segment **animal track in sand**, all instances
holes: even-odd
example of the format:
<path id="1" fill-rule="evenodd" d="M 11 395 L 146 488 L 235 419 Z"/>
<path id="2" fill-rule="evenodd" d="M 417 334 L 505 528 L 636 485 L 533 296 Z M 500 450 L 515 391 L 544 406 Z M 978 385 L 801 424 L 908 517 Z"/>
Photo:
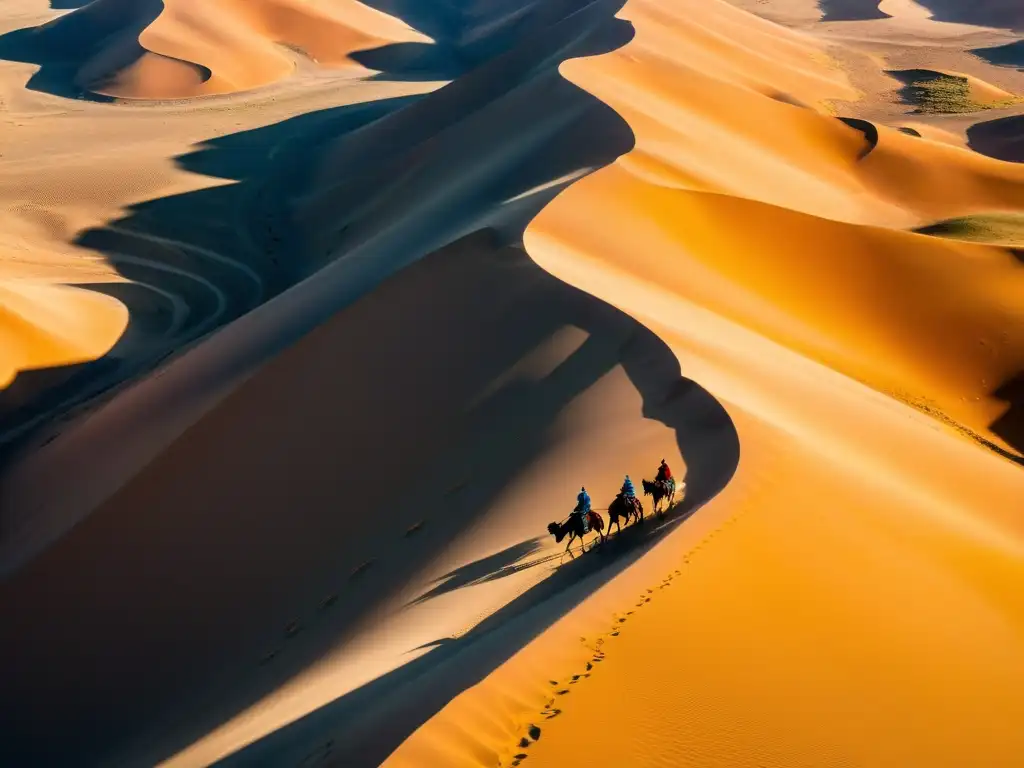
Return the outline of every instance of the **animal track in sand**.
<path id="1" fill-rule="evenodd" d="M 366 561 L 358 566 L 350 573 L 349 580 L 354 580 L 365 574 L 366 571 L 375 563 L 375 559 L 371 559 Z"/>
<path id="2" fill-rule="evenodd" d="M 319 610 L 322 611 L 326 610 L 333 606 L 338 600 L 338 594 L 331 594 L 324 598 L 321 602 L 319 606 Z"/>
<path id="3" fill-rule="evenodd" d="M 622 614 L 612 614 L 613 625 L 607 632 L 593 640 L 591 657 L 585 664 L 585 671 L 569 676 L 567 685 L 577 685 L 592 676 L 596 671 L 595 664 L 605 661 L 606 653 L 602 649 L 610 638 L 620 636 L 629 618 L 635 614 L 636 610 L 630 610 Z M 684 566 L 690 564 L 691 558 L 711 540 L 716 533 L 721 532 L 726 524 L 735 522 L 740 516 L 736 515 L 723 523 L 683 555 L 682 562 Z M 554 698 L 548 700 L 539 714 L 545 719 L 552 719 L 563 713 L 563 709 L 553 707 Z M 525 750 L 539 738 L 540 731 L 538 727 L 534 737 L 533 730 L 536 726 L 531 724 L 529 733 L 518 741 L 518 747 Z M 683 577 L 682 568 L 677 568 L 666 574 L 656 589 L 663 589 L 671 586 L 676 577 Z M 647 605 L 655 594 L 654 587 L 648 587 L 639 596 L 639 602 L 634 604 L 634 608 L 641 608 Z M 563 683 L 557 680 L 548 680 L 549 684 L 556 689 L 555 696 L 564 696 L 571 692 L 567 687 L 558 689 Z M 528 757 L 528 753 L 521 752 L 514 755 L 507 765 L 518 766 Z M 586 646 L 589 638 L 580 636 L 580 642 Z"/>
<path id="4" fill-rule="evenodd" d="M 408 538 L 416 534 L 422 530 L 426 523 L 426 521 L 420 521 L 415 523 L 406 530 L 404 537 Z"/>
<path id="5" fill-rule="evenodd" d="M 321 745 L 308 754 L 297 764 L 297 768 L 299 768 L 325 762 L 330 757 L 334 747 L 334 743 L 333 739 L 329 739 Z"/>

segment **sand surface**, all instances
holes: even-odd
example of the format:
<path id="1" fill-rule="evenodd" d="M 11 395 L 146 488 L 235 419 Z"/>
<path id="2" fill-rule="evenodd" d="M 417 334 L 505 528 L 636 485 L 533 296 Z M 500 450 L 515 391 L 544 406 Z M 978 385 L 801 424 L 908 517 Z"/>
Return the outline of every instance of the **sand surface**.
<path id="1" fill-rule="evenodd" d="M 1024 61 L 1017 3 L 928 0 L 463 0 L 165 0 L 161 2 L 8 0 L 0 10 L 0 576 L 2 765 L 673 766 L 1012 765 L 1024 750 L 1024 523 L 1019 514 L 1024 482 Z M 627 472 L 639 486 L 665 456 L 684 489 L 670 513 L 625 528 L 588 553 L 571 556 L 544 529 L 567 514 L 581 484 L 604 510 Z"/>

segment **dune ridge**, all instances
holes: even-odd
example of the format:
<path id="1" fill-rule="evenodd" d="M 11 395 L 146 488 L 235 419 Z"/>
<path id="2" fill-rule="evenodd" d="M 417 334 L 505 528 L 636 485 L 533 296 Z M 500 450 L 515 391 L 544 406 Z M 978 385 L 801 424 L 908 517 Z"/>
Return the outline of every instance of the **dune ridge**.
<path id="1" fill-rule="evenodd" d="M 744 456 L 729 488 L 701 512 L 703 524 L 680 533 L 670 555 L 626 573 L 418 730 L 387 762 L 386 766 L 523 764 L 780 765 L 849 761 L 896 766 L 909 760 L 1006 762 L 1022 747 L 1014 721 L 1024 702 L 1003 677 L 1019 643 L 1022 615 L 1013 593 L 1024 576 L 1022 527 L 1012 511 L 1022 484 L 1018 469 L 910 415 L 883 396 L 866 397 L 854 383 L 820 386 L 835 374 L 764 341 L 764 334 L 793 347 L 791 318 L 801 305 L 835 317 L 843 301 L 859 305 L 839 327 L 855 335 L 847 345 L 832 336 L 822 344 L 894 363 L 900 352 L 872 350 L 864 334 L 873 311 L 898 309 L 952 314 L 909 344 L 919 354 L 941 336 L 944 356 L 949 330 L 965 331 L 959 347 L 976 362 L 952 361 L 925 389 L 933 397 L 981 360 L 1008 364 L 992 381 L 980 370 L 963 378 L 989 387 L 990 411 L 961 417 L 984 426 L 1006 407 L 991 390 L 1021 370 L 1020 263 L 1003 247 L 949 253 L 934 239 L 767 207 L 766 203 L 673 188 L 668 172 L 655 176 L 633 159 L 654 137 L 622 104 L 640 99 L 641 74 L 624 90 L 607 86 L 620 56 L 637 68 L 645 33 L 638 22 L 636 41 L 609 55 L 563 64 L 563 74 L 616 107 L 637 134 L 637 149 L 570 188 L 532 222 L 524 237 L 528 251 L 545 269 L 649 323 L 725 403 L 739 433 Z M 971 155 L 880 128 L 863 165 L 934 164 L 937 174 L 977 161 Z M 834 275 L 837 251 L 848 246 L 858 270 L 873 258 L 886 277 L 865 276 L 865 305 L 847 293 L 858 277 Z M 993 187 L 1005 186 L 1007 206 L 1019 199 L 1019 169 L 984 161 Z M 594 723 L 603 723 L 626 702 L 633 718 L 650 726 L 616 729 L 614 738 L 593 739 Z M 741 319 L 754 335 L 729 327 L 723 299 L 780 328 L 775 334 Z M 815 264 L 829 271 L 844 295 L 813 300 L 827 281 L 817 274 L 798 288 L 801 271 Z M 908 206 L 934 206 L 934 192 L 921 185 L 889 192 Z M 983 315 L 1001 306 L 987 338 L 962 312 L 971 304 Z M 802 227 L 836 227 L 836 236 L 809 235 L 806 263 L 796 267 Z M 766 260 L 771 229 L 757 230 L 757 209 L 787 241 Z M 887 343 L 912 326 L 906 319 L 877 326 Z M 941 692 L 948 684 L 986 707 L 952 704 Z M 944 730 L 892 728 L 892 722 L 945 723 Z M 962 290 L 968 274 L 986 286 L 975 301 Z M 932 294 L 920 282 L 945 276 L 954 282 Z M 886 627 L 863 645 L 861 627 L 878 621 Z M 929 609 L 936 588 L 957 603 Z M 643 19 L 642 1 L 624 7 L 625 18 Z M 960 392 L 945 400 L 948 408 L 980 394 Z M 775 284 L 793 292 L 758 303 Z M 881 284 L 897 289 L 900 299 L 876 297 Z M 829 243 L 829 261 L 812 258 L 819 243 Z M 898 262 L 918 247 L 922 260 L 915 266 Z M 834 684 L 851 693 L 840 703 L 831 698 Z M 991 263 L 1001 275 L 989 281 L 981 265 Z M 897 377 L 905 386 L 918 376 L 905 369 Z M 735 633 L 753 615 L 757 630 Z M 879 189 L 897 174 L 875 175 Z M 854 231 L 874 241 L 861 250 Z M 962 734 L 986 732 L 984 745 Z M 945 205 L 973 205 L 968 195 Z M 751 609 L 744 589 L 760 596 Z M 778 690 L 794 691 L 783 707 Z M 813 332 L 829 331 L 819 315 Z M 897 273 L 912 281 L 899 290 Z M 713 216 L 718 207 L 738 215 Z"/>
<path id="2" fill-rule="evenodd" d="M 20 55 L 37 57 L 70 70 L 70 81 L 85 92 L 123 99 L 178 99 L 235 92 L 262 86 L 288 76 L 296 67 L 296 56 L 327 66 L 359 66 L 351 57 L 352 52 L 395 43 L 430 43 L 430 39 L 394 18 L 354 0 L 331 0 L 325 4 L 302 0 L 259 0 L 255 3 L 224 0 L 206 4 L 187 0 L 148 0 L 138 3 L 116 0 L 94 0 L 35 29 L 22 30 L 7 46 Z"/>
<path id="3" fill-rule="evenodd" d="M 351 110 L 272 126 L 295 147 L 244 135 L 268 169 L 251 197 L 287 177 L 287 195 L 260 198 L 270 221 L 235 218 L 237 200 L 189 192 L 172 204 L 231 222 L 190 257 L 218 257 L 221 238 L 250 237 L 236 265 L 279 280 L 258 296 L 250 279 L 216 285 L 235 310 L 200 315 L 203 334 L 105 399 L 66 419 L 0 468 L 0 609 L 17 631 L 0 635 L 0 653 L 20 661 L 5 679 L 0 711 L 15 735 L 0 744 L 0 762 L 195 765 L 305 764 L 418 766 L 615 764 L 754 766 L 828 762 L 1005 764 L 1020 753 L 1023 530 L 1019 515 L 1024 313 L 1019 256 L 1010 245 L 910 231 L 999 213 L 1001 223 L 1024 214 L 1023 167 L 836 110 L 861 97 L 825 42 L 743 12 L 726 1 L 579 0 L 557 4 L 380 5 L 460 55 L 467 70 L 442 87 L 384 104 L 381 89 Z M 210 83 L 278 77 L 267 25 L 305 35 L 294 4 L 166 4 L 152 47 L 206 62 Z M 569 562 L 545 532 L 585 484 L 604 508 L 626 473 L 645 478 L 664 455 L 687 486 L 679 508 Z M 141 205 L 88 240 L 112 252 L 161 206 Z M 626 705 L 640 726 L 593 734 Z M 231 74 L 243 50 L 267 68 Z M 87 105 L 136 119 L 146 106 Z M 339 23 L 372 32 L 347 5 Z M 151 78 L 142 71 L 124 79 L 128 91 Z M 219 167 L 200 150 L 191 167 Z M 339 87 L 379 89 L 379 78 Z M 270 255 L 291 259 L 274 274 Z"/>

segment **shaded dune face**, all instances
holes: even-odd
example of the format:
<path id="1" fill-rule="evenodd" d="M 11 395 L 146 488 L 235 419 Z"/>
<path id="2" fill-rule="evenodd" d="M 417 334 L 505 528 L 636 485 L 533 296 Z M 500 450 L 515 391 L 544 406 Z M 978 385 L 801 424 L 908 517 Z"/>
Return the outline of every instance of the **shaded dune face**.
<path id="1" fill-rule="evenodd" d="M 499 4 L 482 3 L 436 4 L 414 8 L 403 2 L 343 0 L 147 0 L 136 4 L 125 0 L 96 0 L 39 28 L 15 31 L 0 39 L 0 57 L 41 64 L 44 69 L 30 81 L 30 87 L 66 96 L 132 99 L 174 99 L 244 91 L 290 77 L 299 61 L 324 66 L 363 66 L 393 76 L 415 79 L 449 79 L 507 50 L 530 34 L 545 29 L 590 4 L 585 0 Z"/>
<path id="2" fill-rule="evenodd" d="M 300 210 L 337 261 L 240 318 L 88 420 L 91 437 L 110 446 L 103 463 L 136 462 L 102 491 L 84 519 L 36 559 L 4 542 L 9 576 L 0 587 L 0 605 L 23 605 L 21 629 L 1 636 L 0 650 L 26 657 L 25 673 L 4 690 L 1 711 L 20 736 L 0 746 L 1 763 L 115 760 L 153 764 L 187 747 L 352 638 L 374 610 L 389 604 L 465 530 L 501 524 L 487 517 L 499 496 L 529 493 L 514 547 L 528 545 L 565 506 L 548 493 L 566 479 L 598 472 L 601 493 L 610 493 L 621 463 L 633 455 L 650 462 L 651 425 L 659 425 L 658 455 L 683 456 L 688 472 L 687 511 L 698 507 L 726 484 L 738 461 L 738 443 L 730 419 L 714 398 L 681 376 L 676 358 L 654 335 L 624 314 L 542 272 L 514 243 L 528 220 L 572 180 L 629 150 L 630 132 L 612 111 L 558 76 L 557 67 L 568 56 L 607 50 L 628 39 L 628 26 L 612 18 L 619 6 L 603 2 L 570 25 L 552 30 L 433 96 L 435 106 L 374 124 L 339 141 Z M 362 764 L 378 763 L 417 725 L 500 662 L 497 657 L 435 681 L 430 698 L 403 696 L 405 675 L 419 679 L 435 660 L 387 678 L 397 709 L 378 711 L 369 726 L 345 732 Z M 625 558 L 572 568 L 503 608 L 503 617 L 519 616 L 553 596 L 573 604 L 583 597 L 572 589 L 584 575 L 605 581 L 658 540 L 650 535 L 625 548 Z M 298 602 L 333 594 L 330 622 L 267 665 Z M 61 515 L 70 512 L 68 485 L 45 500 L 4 478 L 4 512 L 33 509 L 32 525 L 47 523 L 39 502 Z M 327 183 L 345 168 L 364 175 L 363 212 L 342 234 L 326 226 L 355 188 Z M 92 495 L 96 476 L 67 434 L 49 448 L 46 473 L 62 462 Z M 126 426 L 138 439 L 155 411 L 183 426 L 157 449 L 121 440 Z M 394 194 L 390 165 L 379 178 L 354 162 L 386 159 L 397 144 L 409 148 L 402 160 L 402 194 Z M 36 611 L 20 597 L 55 590 L 72 611 Z M 479 233 L 415 264 L 432 238 L 444 246 L 468 230 Z M 426 520 L 423 533 L 392 562 L 390 546 Z M 495 151 L 495 128 L 522 142 L 519 153 Z M 339 702 L 347 720 L 363 715 L 364 693 Z M 192 406 L 197 388 L 223 389 L 233 375 L 233 391 Z M 448 651 L 459 651 L 490 635 L 490 624 Z M 474 187 L 461 184 L 469 168 L 490 167 Z M 82 630 L 70 655 L 58 648 L 76 625 Z M 543 630 L 551 616 L 522 624 L 526 637 Z M 465 217 L 438 225 L 438 204 Z M 44 737 L 58 720 L 66 736 L 58 743 Z M 378 259 L 359 261 L 360 247 L 372 248 Z M 379 541 L 382 561 L 364 569 Z M 104 552 L 114 536 L 118 553 L 111 561 Z M 391 184 L 392 197 L 367 191 Z M 215 488 L 207 482 L 211 471 L 223 479 Z M 427 220 L 439 229 L 425 239 Z M 552 451 L 566 458 L 549 465 Z"/>
<path id="3" fill-rule="evenodd" d="M 936 20 L 1019 30 L 1024 30 L 1024 6 L 1017 0 L 973 0 L 967 3 L 960 0 L 917 0 L 920 4 L 928 9 Z"/>
<path id="4" fill-rule="evenodd" d="M 395 19 L 377 13 L 354 0 L 336 0 L 326 5 L 297 0 L 261 0 L 243 3 L 233 0 L 199 3 L 194 0 L 96 0 L 41 27 L 13 32 L 0 39 L 0 57 L 42 64 L 43 68 L 29 86 L 61 95 L 152 99 L 189 97 L 249 89 L 287 76 L 294 68 L 296 55 L 332 64 L 345 64 L 352 50 L 370 48 L 391 38 L 424 40 Z"/>
<path id="5" fill-rule="evenodd" d="M 1005 161 L 1024 163 L 1024 116 L 1013 116 L 975 124 L 968 131 L 968 138 L 970 147 L 980 153 Z"/>
<path id="6" fill-rule="evenodd" d="M 29 87 L 68 96 L 74 96 L 94 89 L 99 84 L 116 78 L 119 72 L 131 69 L 148 54 L 139 42 L 139 36 L 164 10 L 163 0 L 94 0 L 71 12 L 39 27 L 13 31 L 0 38 L 0 58 L 41 64 L 41 69 L 29 82 Z"/>
<path id="7" fill-rule="evenodd" d="M 632 146 L 632 132 L 611 109 L 560 77 L 556 67 L 568 57 L 607 52 L 630 38 L 630 25 L 613 18 L 617 5 L 606 3 L 541 31 L 426 98 L 395 98 L 314 112 L 267 127 L 214 140 L 177 159 L 179 166 L 195 172 L 243 182 L 132 205 L 124 217 L 77 235 L 77 244 L 105 255 L 138 290 L 120 290 L 118 296 L 130 309 L 131 325 L 105 360 L 60 373 L 59 380 L 74 376 L 81 393 L 158 360 L 170 350 L 239 317 L 343 256 L 370 253 L 372 258 L 352 258 L 348 285 L 334 295 L 353 297 L 416 258 L 478 228 L 493 227 L 505 242 L 515 242 L 534 214 L 577 177 L 610 162 Z M 39 372 L 22 374 L 19 392 L 35 392 L 35 404 L 22 395 L 9 407 L 0 391 L 0 415 L 12 429 L 37 417 L 41 410 L 61 403 L 52 377 Z M 150 286 L 187 305 L 188 313 L 175 323 L 174 306 L 158 305 L 141 287 Z M 250 237 L 240 238 L 221 223 L 226 218 L 250 229 Z M 273 163 L 253 162 L 253 157 L 274 157 Z"/>
<path id="8" fill-rule="evenodd" d="M 274 288 L 226 283 L 238 306 L 176 342 L 215 332 L 2 476 L 0 612 L 13 631 L 0 633 L 0 654 L 18 661 L 0 687 L 0 716 L 13 735 L 0 742 L 0 764 L 153 764 L 195 747 L 177 762 L 286 765 L 302 764 L 327 735 L 343 764 L 376 765 L 420 725 L 650 548 L 658 536 L 641 534 L 616 555 L 565 567 L 466 633 L 431 619 L 425 641 L 439 650 L 396 669 L 342 695 L 328 683 L 289 712 L 250 712 L 324 659 L 380 629 L 374 622 L 425 589 L 422 572 L 471 532 L 477 550 L 532 552 L 547 523 L 564 512 L 563 483 L 600 475 L 600 499 L 614 490 L 622 463 L 667 454 L 685 461 L 685 516 L 726 487 L 739 464 L 739 435 L 719 400 L 682 375 L 676 352 L 626 310 L 653 327 L 666 300 L 696 327 L 688 355 L 707 372 L 731 362 L 710 336 L 725 326 L 772 362 L 812 358 L 885 391 L 906 383 L 974 426 L 1012 442 L 1019 433 L 1024 334 L 1019 312 L 1021 268 L 1007 249 L 949 242 L 900 231 L 923 218 L 1020 205 L 1021 170 L 864 121 L 841 121 L 799 105 L 850 94 L 809 41 L 747 18 L 723 3 L 631 2 L 635 23 L 616 18 L 624 3 L 449 3 L 369 2 L 437 38 L 455 71 L 475 69 L 421 100 L 284 122 L 261 135 L 237 139 L 269 164 L 283 135 L 295 146 L 275 162 L 303 166 L 278 199 L 292 232 Z M 388 48 L 391 33 L 353 12 L 345 29 L 312 24 L 296 2 L 204 4 L 166 0 L 166 11 L 141 31 L 143 55 L 79 55 L 91 83 L 113 94 L 209 93 L 252 87 L 290 73 L 280 40 L 334 64 L 374 50 L 364 61 L 385 68 L 422 64 L 418 50 Z M 207 194 L 155 201 L 82 238 L 102 252 L 131 246 L 118 224 L 189 230 L 190 214 L 235 211 L 229 192 L 214 209 Z M 754 468 L 799 495 L 818 496 L 816 468 L 827 452 L 803 426 L 806 444 L 779 481 L 767 463 Z M 190 167 L 247 165 L 212 145 Z M 785 458 L 793 436 L 783 426 L 762 451 Z M 557 278 L 558 270 L 595 281 L 592 295 Z M 497 514 L 503 499 L 519 494 L 515 522 Z M 678 636 L 668 632 L 646 650 L 656 655 Z M 755 403 L 771 384 L 743 382 Z M 636 285 L 648 287 L 651 301 L 630 297 Z M 780 417 L 769 408 L 745 424 Z"/>
<path id="9" fill-rule="evenodd" d="M 558 475 L 583 476 L 605 453 L 620 462 L 646 419 L 667 425 L 687 465 L 691 509 L 726 484 L 739 457 L 730 418 L 705 391 L 680 377 L 678 362 L 657 337 L 620 312 L 544 273 L 518 249 L 494 251 L 489 237 L 481 234 L 418 262 L 316 330 L 257 372 L 53 548 L 0 586 L 0 608 L 18 632 L 2 634 L 0 652 L 21 661 L 5 678 L 3 716 L 15 736 L 0 747 L 6 761 L 106 761 L 130 743 L 144 748 L 134 759 L 148 763 L 170 755 L 278 685 L 353 631 L 459 534 L 475 525 L 498 524 L 486 516 L 494 499 L 543 466 L 545 456 L 562 445 L 570 462 L 557 467 Z M 331 630 L 267 668 L 258 666 L 300 603 L 337 592 Z M 623 376 L 643 406 L 601 429 L 621 409 L 614 396 L 593 401 L 591 426 L 559 427 L 559 422 L 603 379 Z M 374 765 L 396 746 L 393 715 L 360 734 L 351 734 L 354 764 Z M 535 510 L 523 510 L 541 532 L 563 499 L 546 498 L 540 485 Z M 436 688 L 437 708 L 469 682 L 450 680 Z M 426 519 L 423 537 L 393 549 L 410 527 Z M 184 716 L 187 723 L 168 744 L 160 726 Z M 351 585 L 345 579 L 370 557 L 384 558 Z M 579 336 L 573 351 L 551 347 L 568 329 Z M 424 719 L 433 712 L 420 707 L 401 716 Z M 61 729 L 61 740 L 43 738 L 53 727 Z"/>
<path id="10" fill-rule="evenodd" d="M 1005 45 L 986 48 L 974 49 L 972 53 L 989 62 L 998 66 L 1024 68 L 1024 40 L 1019 40 Z"/>

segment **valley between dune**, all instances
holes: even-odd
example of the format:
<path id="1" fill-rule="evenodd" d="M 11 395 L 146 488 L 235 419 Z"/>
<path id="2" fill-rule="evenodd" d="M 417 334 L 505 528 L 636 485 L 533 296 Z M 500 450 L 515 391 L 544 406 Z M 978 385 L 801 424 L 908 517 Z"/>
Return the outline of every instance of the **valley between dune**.
<path id="1" fill-rule="evenodd" d="M 249 766 L 1011 766 L 1024 749 L 1024 517 L 1024 57 L 1024 20 L 1012 2 L 923 0 L 516 0 L 485 2 L 163 0 L 143 3 L 10 0 L 0 11 L 0 583 L 2 765 Z M 639 486 L 665 457 L 686 490 L 664 518 L 651 513 L 585 553 L 568 556 L 545 528 L 568 513 L 581 484 L 604 511 L 628 473 Z"/>

